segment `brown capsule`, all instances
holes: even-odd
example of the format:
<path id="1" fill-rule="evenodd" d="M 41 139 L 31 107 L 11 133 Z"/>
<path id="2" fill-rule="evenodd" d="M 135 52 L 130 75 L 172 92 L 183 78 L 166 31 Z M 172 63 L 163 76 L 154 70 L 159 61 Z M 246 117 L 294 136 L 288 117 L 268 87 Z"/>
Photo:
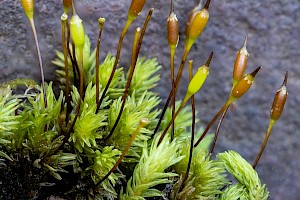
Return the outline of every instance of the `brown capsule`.
<path id="1" fill-rule="evenodd" d="M 233 88 L 231 92 L 231 96 L 230 97 L 234 99 L 240 98 L 242 96 L 249 90 L 254 81 L 255 76 L 257 73 L 261 68 L 262 67 L 257 67 L 252 73 L 244 75 L 242 79 L 238 81 L 234 88 Z"/>
<path id="2" fill-rule="evenodd" d="M 32 19 L 33 18 L 34 10 L 34 0 L 21 0 L 22 5 L 25 13 L 29 19 Z"/>
<path id="3" fill-rule="evenodd" d="M 246 47 L 247 43 L 247 35 L 246 35 L 243 46 L 242 47 L 238 52 L 236 58 L 234 66 L 233 75 L 233 82 L 236 83 L 242 78 L 246 67 L 249 54 Z"/>
<path id="4" fill-rule="evenodd" d="M 146 0 L 132 0 L 128 13 L 128 17 L 134 19 L 136 19 L 138 15 L 139 15 L 143 8 L 146 2 Z"/>
<path id="5" fill-rule="evenodd" d="M 286 72 L 285 78 L 283 83 L 282 85 L 276 93 L 276 94 L 273 101 L 272 108 L 270 114 L 270 116 L 271 120 L 277 121 L 280 117 L 283 111 L 288 94 L 287 88 L 286 87 L 288 76 L 288 72 Z"/>
<path id="6" fill-rule="evenodd" d="M 179 38 L 179 33 L 178 20 L 175 13 L 173 12 L 171 12 L 168 18 L 167 23 L 168 32 L 167 33 L 168 43 L 170 46 L 177 47 L 178 42 Z"/>

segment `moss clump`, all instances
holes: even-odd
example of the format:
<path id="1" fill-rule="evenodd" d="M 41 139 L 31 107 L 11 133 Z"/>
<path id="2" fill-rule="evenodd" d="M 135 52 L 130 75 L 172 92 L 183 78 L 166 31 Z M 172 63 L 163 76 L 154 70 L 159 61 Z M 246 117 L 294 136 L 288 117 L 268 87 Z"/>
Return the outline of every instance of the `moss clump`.
<path id="1" fill-rule="evenodd" d="M 132 21 L 137 18 L 146 1 L 133 1 L 129 11 L 129 16 L 121 35 L 116 56 L 107 55 L 103 62 L 99 63 L 100 36 L 105 20 L 101 20 L 101 24 L 97 49 L 92 52 L 90 41 L 81 23 L 79 31 L 71 27 L 72 44 L 69 35 L 70 27 L 65 12 L 62 22 L 63 52 L 56 51 L 57 57 L 53 62 L 57 67 L 56 73 L 61 89 L 58 96 L 54 94 L 52 84 L 43 82 L 41 86 L 29 79 L 18 79 L 0 85 L 0 166 L 1 170 L 0 181 L 0 199 L 45 199 L 53 195 L 68 199 L 154 199 L 161 197 L 172 199 L 219 199 L 223 200 L 242 199 L 268 199 L 269 193 L 265 185 L 261 184 L 258 175 L 251 165 L 236 152 L 232 151 L 220 153 L 213 159 L 209 150 L 213 135 L 205 136 L 210 127 L 221 113 L 224 117 L 232 99 L 222 108 L 205 130 L 195 131 L 194 126 L 199 120 L 195 116 L 193 94 L 199 90 L 208 75 L 208 70 L 213 52 L 205 65 L 205 72 L 193 76 L 190 72 L 191 86 L 184 101 L 172 101 L 172 106 L 168 107 L 169 103 L 176 94 L 187 56 L 192 46 L 204 29 L 208 19 L 209 0 L 206 3 L 203 9 L 199 10 L 199 4 L 192 12 L 187 29 L 186 44 L 182 61 L 176 78 L 172 76 L 172 87 L 164 110 L 158 106 L 162 99 L 152 89 L 157 86 L 160 76 L 157 72 L 162 68 L 155 59 L 142 58 L 138 56 L 145 32 L 154 9 L 150 10 L 142 29 L 137 29 L 132 52 L 131 66 L 125 66 L 126 71 L 120 66 L 118 67 L 123 39 Z M 239 97 L 249 89 L 259 68 L 252 73 L 234 80 L 233 91 Z M 14 89 L 23 86 L 24 91 L 16 93 Z M 193 140 L 194 136 L 200 138 L 196 144 Z M 64 3 L 66 12 L 71 7 Z M 192 106 L 186 104 L 192 97 Z M 231 183 L 232 176 L 236 179 L 236 183 Z M 77 15 L 73 5 L 73 17 Z M 173 127 L 169 130 L 172 121 L 174 121 Z M 197 21 L 202 21 L 199 28 Z M 67 1 L 68 5 L 74 3 Z"/>

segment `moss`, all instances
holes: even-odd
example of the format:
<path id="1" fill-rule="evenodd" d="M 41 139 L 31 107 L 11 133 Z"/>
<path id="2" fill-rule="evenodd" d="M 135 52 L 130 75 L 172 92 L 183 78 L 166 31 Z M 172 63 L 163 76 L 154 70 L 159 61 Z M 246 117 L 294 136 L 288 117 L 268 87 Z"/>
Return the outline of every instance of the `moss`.
<path id="1" fill-rule="evenodd" d="M 166 128 L 175 116 L 169 107 L 162 111 L 159 106 L 161 98 L 151 90 L 158 86 L 160 66 L 156 59 L 137 57 L 144 34 L 153 11 L 151 9 L 143 28 L 133 48 L 132 65 L 123 68 L 118 66 L 123 38 L 134 18 L 130 17 L 123 29 L 116 56 L 107 55 L 105 60 L 99 64 L 99 77 L 96 77 L 96 50 L 91 50 L 90 40 L 84 33 L 83 27 L 80 28 L 80 46 L 74 48 L 77 53 L 67 52 L 67 48 L 63 48 L 65 52 L 56 51 L 57 57 L 53 62 L 57 67 L 56 73 L 61 89 L 59 95 L 55 96 L 51 83 L 42 82 L 41 86 L 29 79 L 18 79 L 0 85 L 0 170 L 0 199 L 45 199 L 53 195 L 68 199 L 155 199 L 161 197 L 174 199 L 267 199 L 269 195 L 267 188 L 262 184 L 256 172 L 249 163 L 234 151 L 220 152 L 214 160 L 208 150 L 213 136 L 206 136 L 199 146 L 191 144 L 194 122 L 198 123 L 199 119 L 194 117 L 193 110 L 187 105 L 179 113 L 174 124 L 174 139 Z M 170 99 L 177 88 L 189 50 L 204 28 L 208 19 L 199 27 L 194 23 L 188 25 L 194 34 L 187 36 L 183 59 L 177 76 L 170 92 Z M 188 91 L 188 96 L 183 103 L 175 102 L 175 108 L 184 103 L 200 88 L 208 75 L 207 70 L 204 74 L 196 75 L 192 82 L 193 91 Z M 223 107 L 204 132 L 204 136 L 217 118 L 228 107 Z M 226 174 L 230 174 L 237 180 L 237 184 L 232 184 Z M 25 91 L 16 94 L 14 89 L 25 85 Z M 203 10 L 193 12 L 208 12 L 209 2 L 208 0 Z M 195 137 L 199 138 L 204 129 L 199 129 Z M 73 43 L 64 40 L 64 47 Z M 140 124 L 145 118 L 148 123 Z M 190 163 L 190 171 L 186 169 Z M 190 22 L 194 20 L 191 14 Z M 70 73 L 67 78 L 67 68 Z M 167 133 L 164 138 L 162 132 Z M 193 158 L 189 155 L 193 151 Z"/>

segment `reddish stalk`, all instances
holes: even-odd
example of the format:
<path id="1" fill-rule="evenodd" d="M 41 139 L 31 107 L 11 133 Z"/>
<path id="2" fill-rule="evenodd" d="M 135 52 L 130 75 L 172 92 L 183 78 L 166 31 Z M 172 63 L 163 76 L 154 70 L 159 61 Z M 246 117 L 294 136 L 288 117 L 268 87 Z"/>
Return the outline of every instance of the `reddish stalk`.
<path id="1" fill-rule="evenodd" d="M 79 48 L 79 73 L 80 71 L 79 76 L 79 90 L 80 98 L 83 99 L 83 95 L 84 83 L 84 77 L 83 79 L 84 75 L 83 62 L 83 48 Z"/>
<path id="2" fill-rule="evenodd" d="M 95 185 L 95 189 L 98 186 L 111 175 L 121 162 L 129 150 L 129 149 L 131 146 L 137 135 L 142 128 L 149 123 L 148 119 L 141 119 L 138 126 L 132 135 L 126 146 L 121 155 L 110 171 Z"/>
<path id="3" fill-rule="evenodd" d="M 262 67 L 257 67 L 252 73 L 244 75 L 244 76 L 233 88 L 231 92 L 230 96 L 228 100 L 224 105 L 218 112 L 211 121 L 210 121 L 205 130 L 194 146 L 195 147 L 200 143 L 207 133 L 210 128 L 221 114 L 230 106 L 230 104 L 236 100 L 241 97 L 249 90 L 251 86 L 254 82 L 254 79 L 256 75 L 261 68 Z"/>
<path id="4" fill-rule="evenodd" d="M 65 136 L 63 142 L 61 146 L 65 144 L 68 140 L 70 136 L 71 132 L 72 132 L 76 122 L 79 115 L 81 104 L 83 96 L 83 58 L 82 53 L 83 55 L 83 49 L 81 48 L 79 48 L 79 53 L 80 73 L 79 72 L 80 80 L 79 93 L 80 97 L 78 101 L 78 103 L 76 107 L 75 116 L 70 127 Z"/>
<path id="5" fill-rule="evenodd" d="M 168 38 L 168 42 L 170 50 L 170 74 L 171 80 L 172 90 L 175 90 L 175 82 L 174 78 L 175 74 L 174 69 L 174 59 L 175 53 L 179 38 L 178 24 L 178 20 L 174 12 L 173 3 L 173 2 L 174 1 L 170 0 L 170 13 L 167 21 L 168 35 L 167 33 Z M 172 103 L 172 116 L 173 118 L 175 111 L 176 113 L 175 107 L 175 103 L 176 99 L 174 95 L 173 94 Z M 174 123 L 172 125 L 171 138 L 171 142 L 174 138 L 174 128 L 175 130 Z"/>
<path id="6" fill-rule="evenodd" d="M 280 117 L 284 109 L 284 108 L 288 94 L 287 88 L 286 87 L 288 76 L 288 72 L 286 72 L 284 80 L 282 86 L 277 91 L 273 101 L 271 110 L 270 115 L 270 120 L 269 125 L 264 141 L 253 165 L 254 170 L 265 148 L 274 125 Z"/>
<path id="7" fill-rule="evenodd" d="M 175 80 L 175 88 L 171 90 L 168 97 L 163 109 L 162 113 L 155 129 L 153 134 L 152 134 L 151 138 L 155 137 L 154 136 L 158 131 L 160 125 L 167 109 L 169 104 L 172 97 L 175 96 L 178 89 L 178 87 L 183 71 L 183 70 L 186 60 L 189 51 L 186 47 L 185 49 L 182 58 L 181 64 L 179 68 L 179 70 Z M 173 94 L 174 92 L 174 96 Z"/>
<path id="8" fill-rule="evenodd" d="M 151 137 L 152 139 L 157 132 L 164 116 L 167 108 L 172 97 L 172 96 L 176 96 L 177 90 L 178 90 L 178 86 L 180 81 L 187 56 L 192 46 L 196 40 L 201 34 L 203 30 L 204 27 L 201 27 L 203 25 L 200 25 L 200 27 L 193 27 L 194 28 L 197 30 L 197 35 L 195 36 L 196 38 L 191 39 L 189 35 L 186 33 L 185 49 L 184 50 L 181 63 L 179 69 L 178 73 L 175 80 L 175 88 L 171 90 L 171 91 L 168 98 L 166 103 L 165 104 L 161 115 L 153 134 Z M 204 9 L 208 10 L 210 4 L 210 0 L 207 0 L 206 5 L 205 3 Z M 191 28 L 191 24 L 188 24 L 186 28 L 186 32 Z M 194 17 L 196 17 L 192 14 L 192 18 L 189 19 L 192 20 L 193 20 Z M 195 9 L 198 8 L 199 5 L 195 7 Z M 193 9 L 192 13 L 194 12 L 194 10 Z M 205 22 L 205 24 L 204 26 L 207 24 Z M 209 18 L 205 19 L 208 20 L 208 19 Z M 199 24 L 195 25 L 196 26 Z"/>
<path id="9" fill-rule="evenodd" d="M 44 73 L 42 60 L 40 51 L 39 44 L 38 40 L 35 26 L 33 18 L 29 18 L 29 20 L 32 30 L 35 42 L 36 49 L 38 57 L 38 61 L 40 69 L 40 77 L 41 77 L 43 93 L 44 99 L 45 109 L 47 106 L 47 100 L 46 95 L 45 84 Z"/>
<path id="10" fill-rule="evenodd" d="M 182 182 L 183 184 L 188 178 L 191 164 L 193 153 L 193 149 L 195 133 L 195 120 L 196 116 L 195 109 L 195 104 L 194 95 L 191 96 L 192 112 L 192 122 L 191 139 L 189 155 L 189 158 L 186 172 L 184 178 Z M 189 66 L 189 76 L 191 82 L 193 75 L 192 68 L 193 64 L 193 60 L 191 60 L 187 63 L 189 63 L 188 68 Z"/>
<path id="11" fill-rule="evenodd" d="M 95 75 L 96 89 L 96 105 L 97 103 L 96 113 L 98 113 L 100 107 L 99 94 L 100 89 L 99 88 L 99 65 L 100 49 L 101 38 L 104 22 L 105 22 L 105 18 L 100 18 L 98 19 L 99 25 L 99 32 L 97 41 L 96 54 L 96 71 Z"/>
<path id="12" fill-rule="evenodd" d="M 68 54 L 70 58 L 72 64 L 73 74 L 73 80 L 74 86 L 77 81 L 76 82 L 76 77 L 77 71 L 75 70 L 79 67 L 76 68 L 77 64 L 75 60 L 76 60 L 76 56 L 74 59 L 73 55 L 76 55 L 75 54 L 75 50 L 73 50 L 73 54 L 72 56 L 71 50 L 70 47 L 70 27 L 68 21 L 67 24 L 67 48 Z"/>
<path id="13" fill-rule="evenodd" d="M 74 64 L 73 69 L 75 69 L 75 71 L 80 78 L 80 73 L 78 64 L 76 56 L 76 49 L 74 43 L 72 43 L 72 50 L 74 62 L 75 66 Z M 77 80 L 75 79 L 75 75 L 74 78 L 74 85 L 78 88 L 79 86 Z"/>
<path id="14" fill-rule="evenodd" d="M 167 126 L 161 136 L 158 142 L 158 146 L 157 144 L 158 147 L 164 138 L 168 130 L 172 124 L 175 120 L 179 113 L 185 105 L 188 102 L 186 101 L 190 98 L 184 98 L 184 99 L 181 104 L 177 111 L 175 113 L 171 120 L 169 122 Z"/>
<path id="15" fill-rule="evenodd" d="M 122 102 L 119 113 L 115 122 L 109 134 L 105 139 L 105 140 L 109 139 L 112 135 L 117 126 L 123 112 L 126 101 L 128 95 L 129 89 L 131 83 L 135 68 L 138 57 L 144 36 L 149 22 L 153 13 L 154 9 L 155 8 L 151 8 L 144 23 L 143 27 L 140 34 L 137 33 L 139 32 L 137 29 L 137 32 L 135 36 L 135 40 L 136 42 L 138 38 L 138 44 L 133 47 L 131 64 L 130 71 L 127 81 L 124 93 L 122 98 Z"/>
<path id="16" fill-rule="evenodd" d="M 227 107 L 223 113 L 218 123 L 218 125 L 215 133 L 213 142 L 210 149 L 209 153 L 212 154 L 217 140 L 219 131 L 223 121 L 227 113 L 229 107 Z"/>
<path id="17" fill-rule="evenodd" d="M 105 97 L 106 93 L 107 92 L 109 87 L 111 83 L 119 62 L 120 54 L 122 46 L 123 40 L 128 30 L 128 29 L 133 21 L 133 19 L 130 19 L 128 18 L 120 36 L 118 44 L 116 57 L 115 59 L 113 68 L 111 74 L 107 83 L 102 94 L 98 104 L 99 105 L 99 108 Z"/>
<path id="18" fill-rule="evenodd" d="M 171 78 L 172 90 L 175 90 L 175 86 L 174 77 L 175 73 L 174 72 L 174 62 L 175 50 L 171 49 L 170 54 L 171 71 Z M 173 118 L 176 110 L 175 105 L 176 101 L 176 97 L 177 96 L 173 95 L 172 101 L 171 105 L 172 103 L 172 116 Z M 171 140 L 172 141 L 174 139 L 175 123 L 172 123 Z"/>
<path id="19" fill-rule="evenodd" d="M 276 121 L 272 120 L 270 120 L 269 126 L 267 132 L 263 143 L 259 152 L 253 165 L 254 170 L 255 169 L 257 165 L 264 150 L 268 141 L 270 135 L 273 127 Z"/>
<path id="20" fill-rule="evenodd" d="M 198 140 L 194 145 L 194 147 L 197 147 L 198 145 L 206 135 L 208 131 L 214 123 L 218 118 L 229 106 L 232 102 L 232 100 L 228 100 L 218 112 L 214 117 L 209 123 L 199 139 Z"/>
<path id="21" fill-rule="evenodd" d="M 71 113 L 71 108 L 69 92 L 69 72 L 68 59 L 67 50 L 66 37 L 66 33 L 65 29 L 67 25 L 68 16 L 64 13 L 61 18 L 62 26 L 62 42 L 64 58 L 65 72 L 65 81 L 66 79 L 65 88 L 65 95 L 67 108 L 66 115 L 66 123 L 68 122 L 68 118 L 70 111 Z"/>

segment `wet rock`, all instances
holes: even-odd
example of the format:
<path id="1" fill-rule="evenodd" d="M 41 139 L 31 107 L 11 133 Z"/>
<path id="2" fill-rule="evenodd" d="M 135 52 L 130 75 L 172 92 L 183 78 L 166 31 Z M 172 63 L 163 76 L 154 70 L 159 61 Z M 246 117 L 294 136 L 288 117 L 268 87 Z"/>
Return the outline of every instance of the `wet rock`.
<path id="1" fill-rule="evenodd" d="M 299 116 L 300 110 L 300 97 L 298 93 L 300 86 L 300 53 L 299 48 L 300 44 L 299 29 L 300 5 L 298 0 L 283 1 L 271 0 L 262 1 L 258 0 L 249 1 L 245 0 L 237 1 L 222 0 L 224 1 L 212 1 L 209 24 L 203 34 L 194 46 L 188 58 L 194 60 L 195 68 L 203 64 L 212 50 L 215 54 L 211 64 L 210 76 L 203 88 L 196 97 L 197 107 L 203 126 L 211 119 L 227 98 L 230 90 L 232 68 L 236 53 L 242 44 L 245 33 L 249 36 L 248 50 L 250 54 L 247 72 L 251 71 L 258 66 L 263 66 L 263 70 L 257 75 L 256 82 L 249 92 L 236 103 L 236 110 L 229 112 L 223 124 L 217 144 L 216 152 L 228 149 L 235 149 L 252 164 L 263 140 L 268 124 L 269 111 L 276 91 L 281 85 L 285 71 L 289 70 L 290 75 L 288 85 L 289 95 L 284 113 L 274 129 L 267 147 L 257 168 L 259 174 L 270 190 L 272 199 L 296 199 L 300 189 L 300 174 L 298 170 L 300 163 L 298 156 L 300 152 Z M 39 80 L 39 72 L 33 40 L 28 22 L 23 13 L 19 1 L 1 0 L 0 5 L 1 24 L 0 29 L 0 70 L 1 82 L 18 77 L 29 77 Z M 147 31 L 141 51 L 141 55 L 151 58 L 156 56 L 159 62 L 163 65 L 161 85 L 157 90 L 164 100 L 170 88 L 169 73 L 169 52 L 166 39 L 166 20 L 169 9 L 169 1 L 155 0 L 147 2 L 146 7 L 125 38 L 123 50 L 121 54 L 121 65 L 129 65 L 131 48 L 135 27 L 141 26 L 149 8 L 153 7 L 156 9 Z M 103 34 L 101 60 L 108 53 L 115 54 L 118 37 L 125 22 L 126 14 L 130 1 L 126 0 L 112 1 L 107 0 L 101 1 L 84 0 L 77 3 L 78 13 L 83 20 L 87 32 L 94 46 L 97 36 L 97 17 L 105 17 L 107 20 Z M 55 79 L 54 72 L 54 67 L 50 62 L 55 56 L 53 49 L 60 49 L 60 17 L 62 10 L 60 4 L 53 0 L 36 2 L 36 22 L 47 81 Z M 180 61 L 184 40 L 184 26 L 189 12 L 197 2 L 196 0 L 174 0 L 174 4 L 180 24 L 180 41 L 176 55 L 176 62 L 178 67 Z M 179 93 L 183 96 L 188 77 L 185 71 Z"/>

